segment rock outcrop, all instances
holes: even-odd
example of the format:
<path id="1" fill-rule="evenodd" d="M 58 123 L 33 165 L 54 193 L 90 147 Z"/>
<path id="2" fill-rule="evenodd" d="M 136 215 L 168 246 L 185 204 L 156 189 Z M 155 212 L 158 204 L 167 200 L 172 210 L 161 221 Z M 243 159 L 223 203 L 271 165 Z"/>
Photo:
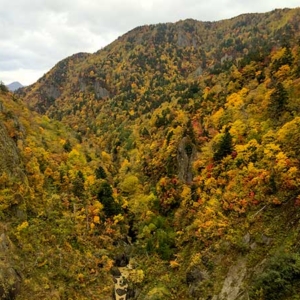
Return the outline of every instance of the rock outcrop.
<path id="1" fill-rule="evenodd" d="M 179 144 L 177 153 L 178 171 L 178 175 L 179 179 L 187 183 L 191 183 L 193 178 L 192 169 L 192 163 L 194 160 L 196 156 L 196 148 L 195 146 L 188 137 L 184 137 Z"/>
<path id="2" fill-rule="evenodd" d="M 19 178 L 21 177 L 20 165 L 21 165 L 20 161 L 20 157 L 18 151 L 15 141 L 10 137 L 8 132 L 4 125 L 0 122 L 0 168 L 1 172 L 5 172 L 9 175 L 12 175 Z"/>
<path id="3" fill-rule="evenodd" d="M 3 232 L 0 236 L 0 300 L 11 300 L 15 299 L 20 289 L 21 279 L 18 273 L 14 268 L 11 259 L 13 247 L 11 241 Z"/>
<path id="4" fill-rule="evenodd" d="M 246 261 L 244 258 L 239 258 L 229 269 L 226 277 L 224 281 L 222 289 L 219 295 L 212 298 L 212 300 L 241 300 L 245 299 L 245 297 L 243 289 L 243 282 L 245 278 L 247 272 Z"/>
<path id="5" fill-rule="evenodd" d="M 189 288 L 189 293 L 194 299 L 198 299 L 200 296 L 199 290 L 201 290 L 201 286 L 203 281 L 206 279 L 207 279 L 207 273 L 202 271 L 200 267 L 198 266 L 194 266 L 186 272 L 186 282 Z"/>

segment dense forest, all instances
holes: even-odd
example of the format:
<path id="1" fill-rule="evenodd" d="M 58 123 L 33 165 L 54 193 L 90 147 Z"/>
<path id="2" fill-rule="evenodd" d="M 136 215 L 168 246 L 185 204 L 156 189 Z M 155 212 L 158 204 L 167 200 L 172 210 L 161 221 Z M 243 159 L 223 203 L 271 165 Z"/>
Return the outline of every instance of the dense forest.
<path id="1" fill-rule="evenodd" d="M 265 14 L 246 14 L 227 20 L 215 22 L 202 22 L 190 19 L 173 23 L 142 26 L 134 29 L 94 54 L 78 53 L 61 61 L 34 84 L 12 93 L 0 84 L 0 295 L 2 300 L 53 299 L 120 299 L 155 300 L 166 299 L 261 300 L 300 299 L 300 77 L 300 9 L 278 9 Z M 121 276 L 124 280 L 124 289 L 118 290 L 113 280 Z"/>

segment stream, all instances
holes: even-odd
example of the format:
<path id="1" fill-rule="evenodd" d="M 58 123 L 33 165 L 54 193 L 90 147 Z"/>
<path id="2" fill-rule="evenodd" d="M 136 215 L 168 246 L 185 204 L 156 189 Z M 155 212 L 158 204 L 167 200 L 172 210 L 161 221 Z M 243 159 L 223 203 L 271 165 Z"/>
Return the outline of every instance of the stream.
<path id="1" fill-rule="evenodd" d="M 120 275 L 114 275 L 114 290 L 115 300 L 126 300 L 127 292 L 128 285 L 127 280 L 128 277 L 130 272 L 130 267 L 128 266 L 124 267 L 118 267 L 119 271 L 120 271 Z"/>

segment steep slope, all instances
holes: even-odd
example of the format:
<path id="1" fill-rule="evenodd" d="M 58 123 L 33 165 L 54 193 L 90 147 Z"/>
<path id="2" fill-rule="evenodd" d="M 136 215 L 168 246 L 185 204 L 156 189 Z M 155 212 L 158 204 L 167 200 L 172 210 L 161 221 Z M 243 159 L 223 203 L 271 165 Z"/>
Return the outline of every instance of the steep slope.
<path id="1" fill-rule="evenodd" d="M 175 24 L 162 24 L 136 28 L 97 53 L 83 56 L 70 68 L 72 57 L 60 63 L 35 84 L 23 90 L 23 96 L 29 106 L 52 119 L 59 120 L 76 132 L 76 139 L 70 144 L 87 152 L 86 159 L 78 157 L 74 166 L 83 171 L 75 176 L 73 169 L 66 172 L 61 163 L 59 169 L 68 174 L 77 184 L 84 179 L 86 183 L 95 170 L 95 182 L 73 189 L 63 186 L 59 193 L 48 190 L 49 196 L 55 194 L 55 205 L 49 206 L 48 215 L 60 203 L 73 203 L 74 196 L 91 206 L 96 198 L 100 202 L 99 215 L 87 218 L 86 226 L 92 236 L 83 241 L 83 236 L 75 242 L 70 237 L 75 235 L 66 222 L 60 227 L 72 248 L 88 255 L 87 249 L 93 249 L 99 239 L 106 241 L 101 248 L 104 255 L 95 272 L 100 272 L 107 281 L 109 268 L 120 279 L 119 271 L 112 267 L 113 258 L 117 267 L 125 267 L 130 255 L 135 266 L 128 280 L 128 298 L 153 300 L 158 299 L 295 299 L 300 291 L 299 272 L 300 193 L 299 168 L 300 84 L 299 9 L 285 9 L 263 14 L 249 14 L 218 22 L 181 21 Z M 93 275 L 86 270 L 77 279 L 82 284 L 79 297 L 73 284 L 69 291 L 81 299 L 86 280 L 92 285 Z M 52 265 L 53 275 L 62 272 L 57 261 Z M 57 210 L 57 214 L 65 220 L 68 212 Z M 48 93 L 54 85 L 60 93 Z M 68 151 L 70 145 L 65 141 L 64 148 Z M 56 172 L 57 166 L 53 165 L 52 172 Z M 62 297 L 58 289 L 52 288 Z M 43 295 L 50 299 L 50 293 Z M 74 285 L 74 278 L 69 279 Z"/>
<path id="2" fill-rule="evenodd" d="M 114 223 L 105 225 L 99 221 L 103 216 L 103 205 L 97 200 L 101 185 L 108 185 L 104 179 L 105 167 L 98 154 L 78 142 L 74 132 L 56 121 L 52 121 L 28 110 L 22 101 L 5 89 L 0 89 L 0 148 L 0 248 L 1 252 L 0 275 L 0 299 L 7 299 L 83 299 L 104 299 L 110 295 L 113 284 L 109 271 L 115 254 L 113 243 L 120 235 L 120 228 L 116 228 Z M 110 205 L 113 201 L 110 189 L 106 194 Z"/>
<path id="3" fill-rule="evenodd" d="M 51 106 L 54 100 L 58 98 L 63 94 L 63 90 L 67 88 L 67 86 L 72 86 L 72 74 L 76 73 L 77 67 L 90 55 L 86 53 L 78 53 L 67 58 L 57 64 L 50 72 L 46 74 L 34 85 L 30 86 L 18 91 L 19 95 L 23 95 L 23 90 L 26 91 L 26 94 L 30 95 L 31 100 L 30 101 L 32 107 L 36 106 L 36 110 L 43 113 Z"/>

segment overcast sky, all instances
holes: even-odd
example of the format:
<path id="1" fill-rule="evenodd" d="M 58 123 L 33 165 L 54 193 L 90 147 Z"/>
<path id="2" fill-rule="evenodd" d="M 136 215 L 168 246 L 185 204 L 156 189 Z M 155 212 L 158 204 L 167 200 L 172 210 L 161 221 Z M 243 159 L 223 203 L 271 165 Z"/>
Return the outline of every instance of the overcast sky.
<path id="1" fill-rule="evenodd" d="M 274 9 L 287 7 L 292 8 L 300 6 L 300 0 L 105 0 L 0 0 L 0 80 L 7 84 L 13 81 L 18 81 L 25 85 L 33 83 L 51 68 L 59 61 L 75 53 L 82 52 L 94 52 L 110 43 L 118 37 L 137 26 L 148 24 L 153 24 L 165 22 L 175 22 L 181 19 L 193 18 L 202 21 L 214 21 L 233 17 L 243 13 L 252 12 L 266 12 Z"/>

